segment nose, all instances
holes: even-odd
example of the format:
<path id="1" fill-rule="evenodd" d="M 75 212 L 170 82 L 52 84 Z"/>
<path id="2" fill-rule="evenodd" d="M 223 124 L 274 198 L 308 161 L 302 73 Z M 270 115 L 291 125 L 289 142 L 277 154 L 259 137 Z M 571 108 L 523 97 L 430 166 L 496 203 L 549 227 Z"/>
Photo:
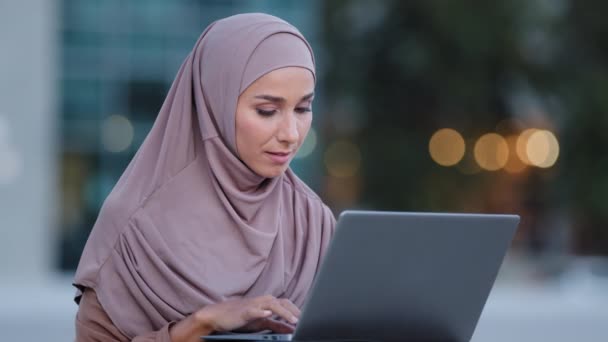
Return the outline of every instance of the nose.
<path id="1" fill-rule="evenodd" d="M 277 139 L 281 142 L 291 145 L 297 143 L 299 136 L 297 125 L 297 118 L 295 117 L 296 113 L 290 113 L 285 115 L 281 119 L 277 135 Z"/>

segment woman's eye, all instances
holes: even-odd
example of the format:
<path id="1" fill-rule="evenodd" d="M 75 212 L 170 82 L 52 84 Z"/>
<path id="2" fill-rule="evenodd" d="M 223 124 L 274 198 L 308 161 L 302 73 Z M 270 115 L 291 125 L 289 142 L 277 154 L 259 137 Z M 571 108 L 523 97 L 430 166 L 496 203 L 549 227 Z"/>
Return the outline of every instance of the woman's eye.
<path id="1" fill-rule="evenodd" d="M 298 113 L 304 113 L 311 112 L 311 108 L 309 107 L 298 107 L 294 110 Z"/>
<path id="2" fill-rule="evenodd" d="M 271 116 L 275 114 L 276 112 L 276 110 L 270 110 L 256 109 L 258 114 L 264 116 Z"/>

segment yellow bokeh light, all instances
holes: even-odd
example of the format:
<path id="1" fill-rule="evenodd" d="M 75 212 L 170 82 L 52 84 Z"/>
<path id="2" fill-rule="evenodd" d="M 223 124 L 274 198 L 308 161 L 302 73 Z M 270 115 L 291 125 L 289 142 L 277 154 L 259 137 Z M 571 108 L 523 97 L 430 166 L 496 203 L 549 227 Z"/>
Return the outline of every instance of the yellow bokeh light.
<path id="1" fill-rule="evenodd" d="M 474 147 L 474 157 L 479 166 L 485 170 L 494 171 L 501 169 L 506 165 L 509 155 L 509 148 L 505 139 L 501 136 L 495 133 L 489 133 L 480 137 L 477 141 Z"/>
<path id="2" fill-rule="evenodd" d="M 507 143 L 510 151 L 509 156 L 507 162 L 504 167 L 505 171 L 512 173 L 518 173 L 522 171 L 526 168 L 526 164 L 518 157 L 518 153 L 513 153 L 513 151 L 517 151 L 517 144 L 519 137 L 518 135 L 511 135 L 506 138 Z"/>
<path id="3" fill-rule="evenodd" d="M 440 165 L 445 166 L 452 166 L 461 161 L 465 153 L 465 143 L 463 137 L 455 130 L 448 128 L 443 128 L 434 133 L 429 142 L 429 151 L 433 160 Z"/>
<path id="4" fill-rule="evenodd" d="M 542 168 L 548 168 L 554 165 L 559 155 L 559 144 L 554 134 L 546 130 L 537 130 L 529 136 L 526 145 L 526 154 L 529 161 L 532 165 Z"/>
<path id="5" fill-rule="evenodd" d="M 358 147 L 351 142 L 345 141 L 339 141 L 330 145 L 325 152 L 325 158 L 324 158 L 327 169 L 330 175 L 339 178 L 345 178 L 354 176 L 359 170 L 361 163 L 361 155 Z"/>
<path id="6" fill-rule="evenodd" d="M 528 165 L 534 165 L 530 161 L 528 157 L 527 151 L 527 147 L 528 141 L 531 135 L 539 129 L 532 128 L 523 131 L 517 139 L 516 144 L 516 150 L 517 155 L 522 162 Z"/>

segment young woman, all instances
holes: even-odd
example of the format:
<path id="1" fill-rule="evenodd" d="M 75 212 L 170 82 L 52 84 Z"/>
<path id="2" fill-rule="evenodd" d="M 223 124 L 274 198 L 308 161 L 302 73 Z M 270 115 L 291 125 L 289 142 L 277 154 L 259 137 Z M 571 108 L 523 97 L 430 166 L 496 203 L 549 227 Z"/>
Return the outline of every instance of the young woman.
<path id="1" fill-rule="evenodd" d="M 76 320 L 77 341 L 199 341 L 200 336 L 217 331 L 252 331 L 269 329 L 279 332 L 291 332 L 334 229 L 335 220 L 329 209 L 289 168 L 289 164 L 304 140 L 311 126 L 315 79 L 314 59 L 311 47 L 298 30 L 281 19 L 266 14 L 242 14 L 216 21 L 205 30 L 181 67 L 151 131 L 104 204 L 82 255 L 74 281 L 79 308 Z"/>

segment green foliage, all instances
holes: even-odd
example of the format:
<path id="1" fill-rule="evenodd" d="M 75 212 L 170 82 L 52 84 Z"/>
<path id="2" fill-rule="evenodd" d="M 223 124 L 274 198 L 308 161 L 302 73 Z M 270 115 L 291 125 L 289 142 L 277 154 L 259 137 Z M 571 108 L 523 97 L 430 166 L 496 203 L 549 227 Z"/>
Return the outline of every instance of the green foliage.
<path id="1" fill-rule="evenodd" d="M 603 14 L 608 13 L 608 3 L 601 1 L 426 1 L 329 1 L 325 2 L 325 27 L 324 38 L 326 71 L 323 81 L 330 113 L 344 111 L 344 103 L 348 103 L 348 113 L 357 118 L 358 126 L 346 132 L 340 127 L 347 122 L 336 120 L 326 127 L 327 136 L 353 140 L 361 147 L 363 161 L 361 202 L 382 209 L 462 211 L 469 210 L 513 212 L 521 213 L 525 222 L 532 222 L 526 235 L 529 241 L 538 230 L 544 232 L 540 239 L 548 243 L 557 232 L 553 230 L 551 217 L 567 217 L 574 239 L 567 248 L 581 254 L 608 254 L 608 24 Z M 428 153 L 428 141 L 433 132 L 444 127 L 454 128 L 472 141 L 484 133 L 496 131 L 496 127 L 503 119 L 516 119 L 527 127 L 545 128 L 555 132 L 560 144 L 560 157 L 552 169 L 530 169 L 520 174 L 509 174 L 504 171 L 467 174 L 457 167 L 445 168 L 434 163 Z M 506 194 L 502 184 L 512 184 L 517 187 L 512 194 Z M 468 154 L 473 144 L 467 143 Z"/>

